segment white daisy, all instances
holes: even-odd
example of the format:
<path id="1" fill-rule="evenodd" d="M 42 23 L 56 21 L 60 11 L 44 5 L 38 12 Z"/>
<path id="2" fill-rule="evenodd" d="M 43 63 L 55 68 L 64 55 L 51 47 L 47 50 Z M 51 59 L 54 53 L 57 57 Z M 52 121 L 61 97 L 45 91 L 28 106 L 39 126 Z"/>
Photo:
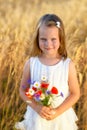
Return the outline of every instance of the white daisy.
<path id="1" fill-rule="evenodd" d="M 45 94 L 42 93 L 40 96 L 40 100 L 44 100 L 45 98 Z"/>
<path id="2" fill-rule="evenodd" d="M 47 81 L 47 77 L 43 75 L 41 77 L 41 81 Z"/>
<path id="3" fill-rule="evenodd" d="M 27 93 L 30 95 L 34 95 L 35 92 L 31 87 Z"/>
<path id="4" fill-rule="evenodd" d="M 32 85 L 36 88 L 39 88 L 40 86 L 40 82 L 36 82 Z"/>
<path id="5" fill-rule="evenodd" d="M 49 106 L 51 104 L 53 100 L 51 96 L 48 103 Z"/>

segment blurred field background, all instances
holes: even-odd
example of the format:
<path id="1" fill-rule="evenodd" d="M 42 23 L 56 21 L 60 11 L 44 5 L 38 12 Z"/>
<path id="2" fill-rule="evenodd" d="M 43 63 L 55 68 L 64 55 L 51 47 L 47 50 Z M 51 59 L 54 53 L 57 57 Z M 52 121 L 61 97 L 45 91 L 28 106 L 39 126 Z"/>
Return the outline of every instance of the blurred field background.
<path id="1" fill-rule="evenodd" d="M 15 130 L 14 127 L 15 122 L 16 122 L 23 119 L 24 112 L 26 111 L 26 104 L 20 99 L 19 94 L 19 87 L 22 74 L 23 67 L 25 62 L 28 58 L 28 51 L 30 44 L 30 42 L 35 25 L 38 20 L 43 14 L 48 13 L 54 13 L 60 16 L 62 19 L 64 23 L 66 35 L 66 43 L 69 57 L 75 62 L 79 81 L 81 90 L 81 96 L 79 100 L 74 107 L 79 119 L 78 123 L 79 129 L 80 130 L 87 130 L 87 0 L 33 0 L 0 0 L 0 130 Z"/>

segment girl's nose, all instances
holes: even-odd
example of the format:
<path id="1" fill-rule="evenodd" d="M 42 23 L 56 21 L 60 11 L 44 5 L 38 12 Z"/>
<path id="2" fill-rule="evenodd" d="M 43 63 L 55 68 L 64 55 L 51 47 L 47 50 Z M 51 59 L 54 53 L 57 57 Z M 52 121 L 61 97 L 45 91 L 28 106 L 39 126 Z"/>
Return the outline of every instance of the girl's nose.
<path id="1" fill-rule="evenodd" d="M 49 40 L 48 39 L 45 43 L 45 47 L 46 45 L 47 47 L 51 45 L 51 41 Z"/>

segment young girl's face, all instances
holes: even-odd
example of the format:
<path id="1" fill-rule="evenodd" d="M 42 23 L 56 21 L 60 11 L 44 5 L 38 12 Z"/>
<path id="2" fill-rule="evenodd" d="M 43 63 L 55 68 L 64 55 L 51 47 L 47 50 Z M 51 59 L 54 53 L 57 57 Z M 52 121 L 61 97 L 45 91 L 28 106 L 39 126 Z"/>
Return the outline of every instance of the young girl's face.
<path id="1" fill-rule="evenodd" d="M 44 54 L 48 56 L 50 56 L 54 57 L 52 56 L 56 57 L 58 54 L 58 50 L 60 45 L 59 36 L 58 28 L 55 26 L 47 27 L 49 26 L 42 25 L 39 30 L 39 46 L 43 53 Z"/>

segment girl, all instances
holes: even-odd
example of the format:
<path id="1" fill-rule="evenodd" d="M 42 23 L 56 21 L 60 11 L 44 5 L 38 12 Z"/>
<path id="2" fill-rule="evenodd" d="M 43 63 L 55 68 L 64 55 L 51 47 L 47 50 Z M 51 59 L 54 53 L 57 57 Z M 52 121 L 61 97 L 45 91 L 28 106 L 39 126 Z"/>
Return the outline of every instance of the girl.
<path id="1" fill-rule="evenodd" d="M 69 57 L 68 59 L 67 57 L 67 53 L 65 45 L 65 36 L 64 27 L 62 22 L 60 18 L 54 14 L 47 14 L 43 16 L 42 16 L 38 23 L 37 24 L 36 29 L 32 43 L 32 46 L 30 55 L 30 59 L 26 62 L 24 67 L 23 74 L 20 87 L 20 95 L 22 99 L 26 102 L 27 102 L 27 110 L 24 116 L 24 120 L 21 122 L 16 123 L 16 128 L 22 130 L 72 130 L 77 130 L 77 126 L 75 122 L 77 121 L 77 117 L 73 109 L 72 110 L 72 106 L 76 103 L 80 96 L 80 92 L 77 78 L 76 74 L 76 70 L 74 64 Z M 29 99 L 25 94 L 25 87 L 22 86 L 24 86 L 32 88 L 32 85 L 28 86 L 28 82 L 27 82 L 30 78 L 31 82 L 31 83 L 35 81 L 41 81 L 41 77 L 45 77 L 47 82 L 49 83 L 49 90 L 51 90 L 52 86 L 56 86 L 56 87 L 60 93 L 60 91 L 62 92 L 62 96 L 58 97 L 53 101 L 52 102 L 53 106 L 46 106 L 39 103 L 33 99 Z"/>

